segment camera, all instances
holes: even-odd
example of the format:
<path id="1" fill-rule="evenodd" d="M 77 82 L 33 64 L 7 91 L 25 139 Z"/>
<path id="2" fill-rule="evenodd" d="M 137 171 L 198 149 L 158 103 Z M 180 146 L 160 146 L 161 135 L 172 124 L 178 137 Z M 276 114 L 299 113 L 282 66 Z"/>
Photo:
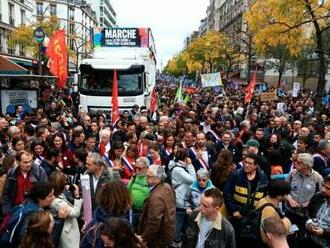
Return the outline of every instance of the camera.
<path id="1" fill-rule="evenodd" d="M 71 191 L 73 193 L 75 189 L 73 185 L 74 183 L 75 185 L 75 181 L 76 181 L 74 176 L 67 176 L 66 181 L 66 185 L 70 186 L 69 187 L 69 191 Z"/>

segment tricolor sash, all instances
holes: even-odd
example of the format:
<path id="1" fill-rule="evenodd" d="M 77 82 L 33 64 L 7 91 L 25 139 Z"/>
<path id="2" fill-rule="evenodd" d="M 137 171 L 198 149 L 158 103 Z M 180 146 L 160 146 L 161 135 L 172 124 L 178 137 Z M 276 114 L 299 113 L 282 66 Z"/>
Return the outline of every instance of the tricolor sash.
<path id="1" fill-rule="evenodd" d="M 40 165 L 44 160 L 44 158 L 43 157 L 38 155 L 37 157 L 36 155 L 36 158 L 34 162 L 36 165 Z"/>
<path id="2" fill-rule="evenodd" d="M 107 162 L 110 167 L 114 167 L 115 163 L 114 165 L 114 162 L 110 160 L 107 156 L 103 155 L 104 160 Z"/>
<path id="3" fill-rule="evenodd" d="M 171 155 L 171 151 L 170 153 L 168 149 L 165 149 L 165 152 L 167 156 L 170 156 Z"/>
<path id="4" fill-rule="evenodd" d="M 128 160 L 126 157 L 122 157 L 123 164 L 130 170 L 130 172 L 136 171 L 135 170 L 133 166 Z"/>
<path id="5" fill-rule="evenodd" d="M 221 141 L 221 138 L 211 129 L 208 131 L 214 136 L 217 141 Z"/>
<path id="6" fill-rule="evenodd" d="M 204 169 L 209 170 L 209 166 L 207 162 L 206 162 L 202 156 L 200 157 L 202 158 L 198 159 L 198 160 L 200 164 L 201 164 Z M 194 147 L 191 147 L 191 150 L 194 155 L 196 158 L 197 160 L 197 152 Z"/>

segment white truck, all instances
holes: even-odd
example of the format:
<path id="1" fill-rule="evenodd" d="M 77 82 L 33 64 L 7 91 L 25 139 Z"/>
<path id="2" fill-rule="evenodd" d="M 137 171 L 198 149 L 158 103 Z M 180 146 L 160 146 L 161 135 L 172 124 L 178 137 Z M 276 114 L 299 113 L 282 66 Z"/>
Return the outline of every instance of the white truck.
<path id="1" fill-rule="evenodd" d="M 118 86 L 118 96 L 119 110 L 132 109 L 133 105 L 148 106 L 150 101 L 151 93 L 156 82 L 156 51 L 152 34 L 151 29 L 147 28 L 96 28 L 93 33 L 93 43 L 94 49 L 92 57 L 83 60 L 80 65 L 79 70 L 79 81 L 80 107 L 91 113 L 102 110 L 107 116 L 111 110 L 112 87 L 114 70 L 117 70 Z"/>

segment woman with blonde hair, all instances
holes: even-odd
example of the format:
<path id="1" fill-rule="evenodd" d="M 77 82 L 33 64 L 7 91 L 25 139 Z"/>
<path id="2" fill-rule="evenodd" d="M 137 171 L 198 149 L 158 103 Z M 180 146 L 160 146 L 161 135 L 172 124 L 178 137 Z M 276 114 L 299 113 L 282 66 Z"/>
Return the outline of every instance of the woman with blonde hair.
<path id="1" fill-rule="evenodd" d="M 19 248 L 56 248 L 53 242 L 51 233 L 52 233 L 54 222 L 54 220 L 50 212 L 46 211 L 39 211 L 29 217 L 26 235 L 23 238 L 20 244 Z"/>

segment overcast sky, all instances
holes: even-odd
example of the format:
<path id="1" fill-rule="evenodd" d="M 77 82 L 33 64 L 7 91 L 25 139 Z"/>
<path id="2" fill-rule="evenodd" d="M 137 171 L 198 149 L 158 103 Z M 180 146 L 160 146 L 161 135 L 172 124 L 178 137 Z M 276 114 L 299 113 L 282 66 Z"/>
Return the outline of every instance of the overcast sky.
<path id="1" fill-rule="evenodd" d="M 111 0 L 113 6 L 117 14 L 117 25 L 120 27 L 150 27 L 152 30 L 156 45 L 158 61 L 158 68 L 160 68 L 162 60 L 164 67 L 169 59 L 182 50 L 185 38 L 195 30 L 198 30 L 200 20 L 206 17 L 206 11 L 209 1 L 210 0 Z"/>

